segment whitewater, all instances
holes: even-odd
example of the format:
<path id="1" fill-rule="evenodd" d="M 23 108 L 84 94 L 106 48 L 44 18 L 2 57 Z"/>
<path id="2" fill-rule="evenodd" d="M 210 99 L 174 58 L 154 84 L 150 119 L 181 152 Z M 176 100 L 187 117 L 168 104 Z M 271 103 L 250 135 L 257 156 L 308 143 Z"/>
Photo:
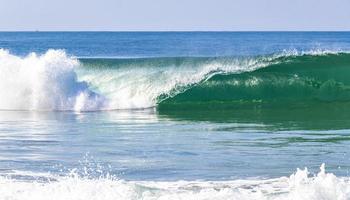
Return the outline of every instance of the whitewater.
<path id="1" fill-rule="evenodd" d="M 0 87 L 2 96 L 0 104 L 0 109 L 19 110 L 86 110 L 95 109 L 99 107 L 103 101 L 100 96 L 90 91 L 86 83 L 82 82 L 78 82 L 74 69 L 79 65 L 77 59 L 68 58 L 63 51 L 59 51 L 49 50 L 46 54 L 39 56 L 33 53 L 24 58 L 21 58 L 10 54 L 5 50 L 0 50 L 1 75 L 0 73 L 1 83 Z"/>
<path id="2" fill-rule="evenodd" d="M 297 200 L 331 200 L 335 199 L 340 200 L 345 200 L 350 198 L 350 182 L 349 178 L 340 178 L 331 173 L 325 173 L 325 164 L 322 164 L 318 173 L 312 176 L 306 167 L 304 170 L 299 170 L 288 177 L 274 178 L 276 179 L 221 181 L 187 181 L 165 182 L 143 181 L 139 182 L 133 181 L 118 180 L 117 178 L 106 175 L 96 179 L 83 178 L 73 171 L 67 176 L 56 176 L 48 174 L 37 174 L 21 172 L 10 173 L 5 177 L 0 177 L 0 199 L 9 200 L 30 199 L 43 200 L 49 197 L 53 200 L 67 199 L 68 200 L 110 200 L 115 199 L 136 200 L 140 199 L 149 200 L 161 199 L 184 200 L 194 199 L 198 200 L 213 199 L 223 200 L 228 199 L 235 199 L 239 200 L 246 199 Z M 24 176 L 35 178 L 30 181 L 19 180 L 8 178 L 12 176 Z"/>

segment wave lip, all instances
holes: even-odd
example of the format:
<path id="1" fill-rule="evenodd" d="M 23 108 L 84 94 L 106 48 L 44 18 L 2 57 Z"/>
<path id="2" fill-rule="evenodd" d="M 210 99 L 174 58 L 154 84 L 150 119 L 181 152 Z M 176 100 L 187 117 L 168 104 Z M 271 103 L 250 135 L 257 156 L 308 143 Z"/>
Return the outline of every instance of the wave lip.
<path id="1" fill-rule="evenodd" d="M 302 170 L 298 169 L 297 172 L 288 177 L 282 177 L 274 179 L 256 180 L 213 181 L 188 181 L 166 182 L 140 181 L 128 181 L 120 180 L 110 177 L 105 177 L 97 179 L 92 179 L 81 177 L 74 173 L 67 176 L 59 176 L 47 175 L 47 181 L 42 181 L 44 174 L 37 174 L 42 180 L 34 181 L 23 181 L 4 177 L 0 177 L 0 186 L 1 199 L 15 200 L 16 199 L 33 199 L 37 200 L 49 198 L 53 200 L 72 199 L 76 200 L 105 199 L 103 200 L 113 199 L 134 200 L 141 199 L 145 200 L 168 199 L 180 200 L 185 199 L 218 199 L 222 200 L 229 199 L 261 199 L 284 200 L 290 199 L 301 200 L 320 200 L 318 199 L 331 200 L 335 199 L 342 200 L 350 199 L 350 178 L 345 178 L 337 177 L 333 174 L 325 172 L 324 164 L 320 167 L 320 171 L 316 176 L 311 176 L 307 169 Z"/>

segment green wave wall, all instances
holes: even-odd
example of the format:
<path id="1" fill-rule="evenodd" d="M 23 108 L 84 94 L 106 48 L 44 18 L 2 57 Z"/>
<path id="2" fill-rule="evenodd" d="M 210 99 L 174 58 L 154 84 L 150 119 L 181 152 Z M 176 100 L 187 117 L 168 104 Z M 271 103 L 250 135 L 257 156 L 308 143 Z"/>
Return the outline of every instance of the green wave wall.
<path id="1" fill-rule="evenodd" d="M 189 88 L 183 92 L 165 100 L 160 102 L 158 106 L 161 109 L 178 109 L 182 108 L 186 109 L 195 108 L 225 108 L 239 106 L 250 105 L 293 104 L 303 104 L 315 102 L 346 102 L 350 101 L 350 54 L 343 53 L 337 54 L 310 55 L 294 56 L 285 56 L 276 58 L 271 65 L 256 70 L 251 72 L 218 74 Z"/>

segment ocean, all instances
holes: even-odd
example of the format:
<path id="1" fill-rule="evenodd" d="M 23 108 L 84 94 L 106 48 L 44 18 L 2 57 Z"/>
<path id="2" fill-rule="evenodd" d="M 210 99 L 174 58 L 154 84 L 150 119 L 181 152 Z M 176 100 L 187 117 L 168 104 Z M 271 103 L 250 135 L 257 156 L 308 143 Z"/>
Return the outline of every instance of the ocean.
<path id="1" fill-rule="evenodd" d="M 350 32 L 0 32 L 0 200 L 125 200 L 178 200 L 245 199 L 350 200 Z"/>

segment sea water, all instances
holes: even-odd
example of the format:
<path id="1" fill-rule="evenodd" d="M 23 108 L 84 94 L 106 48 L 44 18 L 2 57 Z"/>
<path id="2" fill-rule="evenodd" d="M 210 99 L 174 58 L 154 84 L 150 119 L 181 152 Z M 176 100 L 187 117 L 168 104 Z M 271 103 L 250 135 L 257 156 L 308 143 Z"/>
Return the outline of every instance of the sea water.
<path id="1" fill-rule="evenodd" d="M 350 33 L 346 32 L 0 32 L 0 199 L 207 199 L 350 199 L 349 159 L 350 97 Z"/>

